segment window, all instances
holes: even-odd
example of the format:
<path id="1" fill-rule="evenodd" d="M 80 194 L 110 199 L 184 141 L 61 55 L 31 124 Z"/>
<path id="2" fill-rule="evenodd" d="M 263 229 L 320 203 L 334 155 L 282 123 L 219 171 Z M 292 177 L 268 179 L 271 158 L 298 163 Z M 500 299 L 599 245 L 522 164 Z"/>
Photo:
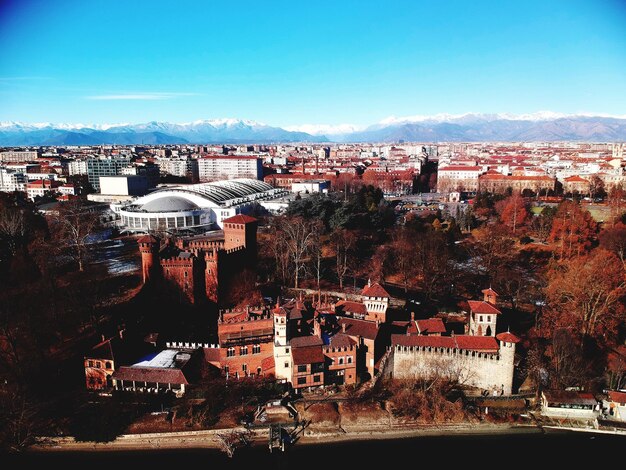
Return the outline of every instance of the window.
<path id="1" fill-rule="evenodd" d="M 242 370 L 243 372 L 247 372 L 247 364 L 243 363 L 242 366 Z"/>
<path id="2" fill-rule="evenodd" d="M 88 362 L 88 367 L 94 367 L 94 361 L 90 360 Z"/>
<path id="3" fill-rule="evenodd" d="M 233 347 L 231 347 L 227 349 L 227 357 L 231 357 L 235 356 L 235 348 Z"/>
<path id="4" fill-rule="evenodd" d="M 479 317 L 479 322 L 483 322 L 483 317 L 481 314 Z"/>
<path id="5" fill-rule="evenodd" d="M 187 278 L 188 276 L 188 272 L 186 271 L 184 271 L 184 277 Z"/>
<path id="6" fill-rule="evenodd" d="M 103 367 L 102 366 L 101 362 L 99 361 L 96 362 L 96 367 L 99 368 Z"/>
<path id="7" fill-rule="evenodd" d="M 286 348 L 285 350 L 285 354 L 286 352 L 288 355 L 289 351 L 289 348 Z"/>
<path id="8" fill-rule="evenodd" d="M 229 365 L 228 367 L 227 365 L 223 367 L 223 370 L 225 374 L 229 374 Z"/>
<path id="9" fill-rule="evenodd" d="M 289 368 L 289 363 L 287 362 L 285 362 L 284 365 L 285 368 Z"/>
<path id="10" fill-rule="evenodd" d="M 302 385 L 306 384 L 306 377 L 298 377 L 297 382 L 298 385 Z"/>
<path id="11" fill-rule="evenodd" d="M 257 375 L 259 375 L 259 377 L 262 373 L 262 369 L 261 367 L 257 367 Z"/>
<path id="12" fill-rule="evenodd" d="M 487 316 L 487 322 L 491 322 L 491 320 L 490 316 Z"/>
<path id="13" fill-rule="evenodd" d="M 320 375 L 316 375 L 313 377 L 313 381 L 316 382 L 320 382 L 321 378 L 321 376 Z"/>
<path id="14" fill-rule="evenodd" d="M 353 360 L 352 356 L 348 356 L 347 359 L 347 363 L 350 364 L 352 363 L 352 358 Z"/>
<path id="15" fill-rule="evenodd" d="M 344 359 L 345 358 L 341 357 L 338 360 L 338 362 L 341 366 L 344 362 Z"/>
<path id="16" fill-rule="evenodd" d="M 258 344 L 254 345 L 253 344 L 252 353 L 253 354 L 259 354 L 261 351 L 261 346 Z"/>
<path id="17" fill-rule="evenodd" d="M 298 367 L 297 369 L 299 373 L 302 373 L 307 372 L 307 366 L 306 364 L 304 365 L 298 365 Z"/>
<path id="18" fill-rule="evenodd" d="M 240 347 L 240 355 L 243 356 L 247 355 L 248 353 L 248 347 L 246 346 L 242 346 L 244 347 Z"/>
<path id="19" fill-rule="evenodd" d="M 112 369 L 112 366 L 111 362 L 107 361 L 105 364 L 105 368 L 108 369 Z"/>

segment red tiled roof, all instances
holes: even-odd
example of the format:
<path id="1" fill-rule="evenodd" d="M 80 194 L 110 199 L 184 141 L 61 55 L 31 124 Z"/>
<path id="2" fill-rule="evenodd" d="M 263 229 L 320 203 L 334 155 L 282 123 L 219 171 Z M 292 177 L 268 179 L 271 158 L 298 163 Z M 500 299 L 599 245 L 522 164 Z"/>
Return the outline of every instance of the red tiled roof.
<path id="1" fill-rule="evenodd" d="M 491 304 L 487 302 L 481 301 L 476 301 L 470 300 L 468 302 L 471 313 L 488 314 L 497 314 L 495 315 L 502 313 L 498 309 Z"/>
<path id="2" fill-rule="evenodd" d="M 292 356 L 294 365 L 300 365 L 316 363 L 323 363 L 325 359 L 323 354 L 321 345 L 317 345 L 319 346 L 292 347 Z"/>
<path id="3" fill-rule="evenodd" d="M 340 307 L 343 312 L 347 312 L 352 313 L 361 314 L 365 315 L 367 312 L 366 308 L 364 304 L 360 302 L 341 300 L 335 304 L 335 308 Z"/>
<path id="4" fill-rule="evenodd" d="M 158 240 L 153 236 L 148 234 L 141 237 L 137 240 L 137 243 L 158 243 Z"/>
<path id="5" fill-rule="evenodd" d="M 329 346 L 336 347 L 349 347 L 357 344 L 351 337 L 346 334 L 338 333 L 330 338 L 330 342 Z"/>
<path id="6" fill-rule="evenodd" d="M 608 393 L 609 400 L 618 403 L 622 404 L 626 404 L 626 392 L 618 391 L 610 391 L 606 392 Z"/>
<path id="7" fill-rule="evenodd" d="M 454 165 L 450 165 L 445 167 L 438 169 L 438 172 L 453 171 L 481 171 L 482 168 L 479 166 L 474 166 Z"/>
<path id="8" fill-rule="evenodd" d="M 362 292 L 361 296 L 372 297 L 378 297 L 389 298 L 390 296 L 388 292 L 378 283 L 375 283 L 370 286 L 365 287 Z"/>
<path id="9" fill-rule="evenodd" d="M 589 181 L 577 175 L 574 175 L 564 179 L 565 182 L 578 182 L 589 183 Z"/>
<path id="10" fill-rule="evenodd" d="M 458 349 L 478 351 L 489 352 L 495 352 L 499 350 L 498 344 L 494 338 L 490 336 L 480 336 L 460 335 L 456 335 L 454 337 Z"/>
<path id="11" fill-rule="evenodd" d="M 299 337 L 295 337 L 290 340 L 290 345 L 294 348 L 313 346 L 318 346 L 323 344 L 322 340 L 316 336 L 303 336 Z"/>
<path id="12" fill-rule="evenodd" d="M 418 336 L 414 335 L 410 336 L 406 335 L 395 334 L 390 336 L 392 345 L 422 347 L 456 348 L 456 345 L 453 337 L 447 336 Z"/>
<path id="13" fill-rule="evenodd" d="M 360 336 L 367 339 L 375 340 L 378 334 L 379 330 L 374 322 L 343 317 L 339 317 L 338 322 L 339 326 L 346 325 L 346 334 L 352 337 Z"/>
<path id="14" fill-rule="evenodd" d="M 418 320 L 415 322 L 419 333 L 424 335 L 436 333 L 445 333 L 446 329 L 444 324 L 441 318 L 433 318 L 429 319 Z"/>
<path id="15" fill-rule="evenodd" d="M 236 215 L 223 220 L 223 223 L 227 223 L 244 224 L 248 223 L 257 222 L 257 219 L 247 215 L 243 214 L 238 214 Z"/>
<path id="16" fill-rule="evenodd" d="M 488 173 L 478 177 L 482 180 L 500 180 L 523 181 L 554 181 L 554 178 L 547 176 L 512 176 L 493 173 L 488 172 Z"/>
<path id="17" fill-rule="evenodd" d="M 189 384 L 181 369 L 169 368 L 145 367 L 127 366 L 123 366 L 113 373 L 113 378 L 118 379 L 131 381 L 179 384 Z"/>
<path id="18" fill-rule="evenodd" d="M 491 288 L 486 288 L 488 289 L 483 289 L 481 292 L 484 294 L 492 294 L 497 296 L 499 295 L 496 291 Z"/>
<path id="19" fill-rule="evenodd" d="M 489 336 L 472 336 L 466 335 L 444 336 L 423 336 L 391 335 L 391 339 L 392 345 L 423 347 L 453 348 L 485 352 L 497 352 L 499 348 L 497 343 L 493 337 Z"/>
<path id="20" fill-rule="evenodd" d="M 218 348 L 203 348 L 204 357 L 206 362 L 211 363 L 219 363 L 221 358 L 220 357 L 220 349 Z"/>
<path id="21" fill-rule="evenodd" d="M 266 372 L 267 371 L 275 368 L 275 363 L 273 355 L 265 358 L 261 361 L 261 365 L 262 371 Z"/>
<path id="22" fill-rule="evenodd" d="M 515 335 L 509 332 L 505 332 L 497 335 L 496 336 L 496 337 L 499 341 L 511 343 L 516 343 L 520 342 L 520 338 L 519 338 Z"/>

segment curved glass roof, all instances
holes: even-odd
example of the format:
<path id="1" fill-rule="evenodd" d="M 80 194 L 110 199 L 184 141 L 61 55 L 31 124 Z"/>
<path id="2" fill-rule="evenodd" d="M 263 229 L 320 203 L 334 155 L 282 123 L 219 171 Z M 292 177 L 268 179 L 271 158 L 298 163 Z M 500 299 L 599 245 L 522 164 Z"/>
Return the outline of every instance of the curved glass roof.
<path id="1" fill-rule="evenodd" d="M 153 194 L 163 191 L 173 191 L 171 190 L 193 192 L 203 196 L 217 204 L 221 204 L 230 200 L 241 198 L 276 189 L 269 184 L 258 180 L 250 179 L 235 179 L 188 185 L 182 187 L 165 188 L 155 191 Z"/>

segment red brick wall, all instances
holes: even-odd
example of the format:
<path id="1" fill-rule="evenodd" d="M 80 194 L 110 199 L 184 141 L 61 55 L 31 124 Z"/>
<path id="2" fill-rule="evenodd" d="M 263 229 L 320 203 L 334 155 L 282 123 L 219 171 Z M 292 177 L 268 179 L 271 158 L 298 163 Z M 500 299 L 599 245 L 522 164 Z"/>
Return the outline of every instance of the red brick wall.
<path id="1" fill-rule="evenodd" d="M 327 359 L 326 367 L 328 371 L 343 371 L 343 384 L 356 384 L 357 376 L 356 364 L 357 360 L 356 353 L 356 345 L 351 348 L 340 348 L 334 349 L 330 347 L 324 347 L 323 352 Z M 334 374 L 330 373 L 325 376 L 328 383 L 329 378 Z M 339 364 L 339 358 L 343 359 L 343 364 Z M 348 358 L 350 358 L 350 362 L 348 362 Z"/>
<path id="2" fill-rule="evenodd" d="M 99 390 L 105 388 L 107 385 L 107 377 L 111 375 L 114 371 L 114 365 L 113 361 L 107 361 L 100 359 L 93 359 L 85 358 L 84 363 L 86 382 L 86 388 L 90 390 Z M 108 364 L 110 367 L 106 367 Z"/>
<path id="3" fill-rule="evenodd" d="M 298 366 L 293 364 L 292 373 L 292 387 L 296 389 L 308 387 L 315 387 L 324 385 L 324 374 L 323 369 L 319 372 L 312 373 L 312 364 L 306 364 L 306 372 L 298 372 Z M 301 381 L 298 379 L 304 379 L 304 383 L 298 383 Z M 318 377 L 319 379 L 317 382 L 314 377 Z"/>
<path id="4" fill-rule="evenodd" d="M 244 377 L 245 373 L 243 365 L 246 364 L 248 374 L 258 375 L 258 368 L 261 368 L 261 375 L 266 375 L 270 372 L 267 370 L 263 370 L 262 365 L 263 360 L 273 356 L 273 340 L 268 342 L 255 343 L 244 345 L 231 345 L 234 349 L 234 356 L 228 357 L 228 346 L 220 348 L 220 367 L 223 373 L 225 372 L 224 367 L 228 366 L 229 377 L 235 377 L 235 373 L 239 373 L 239 377 Z M 242 356 L 240 348 L 247 345 L 247 354 Z M 260 345 L 260 352 L 255 354 L 253 348 L 255 344 Z"/>

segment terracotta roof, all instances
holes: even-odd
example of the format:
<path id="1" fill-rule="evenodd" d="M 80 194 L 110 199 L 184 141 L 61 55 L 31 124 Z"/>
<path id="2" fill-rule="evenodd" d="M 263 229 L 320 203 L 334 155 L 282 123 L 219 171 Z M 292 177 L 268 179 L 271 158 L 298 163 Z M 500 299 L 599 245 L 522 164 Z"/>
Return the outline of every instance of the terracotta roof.
<path id="1" fill-rule="evenodd" d="M 243 214 L 238 214 L 236 215 L 223 220 L 222 222 L 225 223 L 246 224 L 247 223 L 257 222 L 257 219 L 247 215 Z"/>
<path id="2" fill-rule="evenodd" d="M 206 362 L 211 363 L 219 363 L 221 359 L 220 356 L 220 349 L 218 348 L 203 348 L 204 357 Z"/>
<path id="3" fill-rule="evenodd" d="M 449 171 L 475 171 L 473 172 L 481 171 L 482 168 L 479 166 L 474 166 L 454 165 L 450 165 L 445 167 L 438 169 L 438 172 Z"/>
<path id="4" fill-rule="evenodd" d="M 485 174 L 478 177 L 482 180 L 500 180 L 523 181 L 554 181 L 554 177 L 544 176 L 512 176 L 493 173 L 489 172 Z"/>
<path id="5" fill-rule="evenodd" d="M 456 345 L 453 337 L 447 336 L 417 336 L 413 335 L 411 336 L 405 335 L 395 334 L 390 336 L 392 345 L 420 347 L 456 348 Z"/>
<path id="6" fill-rule="evenodd" d="M 316 363 L 321 363 L 325 361 L 321 345 L 318 346 L 292 347 L 292 356 L 294 365 L 300 365 Z"/>
<path id="7" fill-rule="evenodd" d="M 543 393 L 549 405 L 565 403 L 566 404 L 596 405 L 597 401 L 591 393 L 585 393 L 573 391 L 550 390 L 548 391 L 544 391 Z"/>
<path id="8" fill-rule="evenodd" d="M 141 237 L 137 240 L 137 243 L 159 243 L 159 241 L 153 236 L 148 234 Z"/>
<path id="9" fill-rule="evenodd" d="M 169 368 L 143 367 L 129 366 L 123 366 L 113 374 L 113 378 L 118 379 L 131 381 L 179 384 L 189 384 L 181 369 Z"/>
<path id="10" fill-rule="evenodd" d="M 362 292 L 361 296 L 372 297 L 378 297 L 389 298 L 390 296 L 388 292 L 378 283 L 375 283 L 370 286 L 365 287 Z"/>
<path id="11" fill-rule="evenodd" d="M 575 175 L 573 176 L 568 177 L 563 181 L 568 182 L 578 182 L 589 183 L 589 181 L 577 175 Z"/>
<path id="12" fill-rule="evenodd" d="M 302 337 L 291 338 L 290 343 L 291 347 L 296 348 L 312 346 L 318 346 L 323 344 L 323 341 L 319 337 L 315 336 L 300 336 Z"/>
<path id="13" fill-rule="evenodd" d="M 419 334 L 426 335 L 436 333 L 445 333 L 446 329 L 444 324 L 441 318 L 433 318 L 429 319 L 418 320 L 415 322 Z"/>
<path id="14" fill-rule="evenodd" d="M 509 332 L 505 332 L 497 335 L 496 336 L 496 337 L 499 341 L 511 343 L 516 343 L 520 342 L 520 338 L 519 338 L 515 335 Z"/>
<path id="15" fill-rule="evenodd" d="M 460 335 L 454 336 L 458 349 L 486 352 L 495 352 L 499 350 L 498 344 L 494 338 L 490 336 L 480 336 Z"/>
<path id="16" fill-rule="evenodd" d="M 356 343 L 351 337 L 346 334 L 338 333 L 331 337 L 330 336 L 329 342 L 330 342 L 328 346 L 335 347 L 348 347 L 356 345 Z"/>
<path id="17" fill-rule="evenodd" d="M 626 392 L 618 391 L 608 391 L 607 393 L 610 401 L 611 401 L 622 404 L 626 404 Z"/>
<path id="18" fill-rule="evenodd" d="M 343 312 L 347 312 L 351 313 L 362 314 L 364 315 L 368 312 L 364 304 L 360 302 L 341 300 L 335 304 L 335 308 L 341 308 Z"/>
<path id="19" fill-rule="evenodd" d="M 491 288 L 483 289 L 481 292 L 484 294 L 492 294 L 498 296 L 499 294 L 494 290 L 490 287 Z"/>
<path id="20" fill-rule="evenodd" d="M 461 335 L 449 336 L 414 336 L 401 335 L 391 335 L 391 339 L 392 345 L 423 347 L 454 348 L 468 350 L 486 352 L 496 352 L 499 348 L 497 343 L 493 337 Z"/>
<path id="21" fill-rule="evenodd" d="M 476 301 L 470 300 L 468 302 L 471 313 L 488 314 L 497 314 L 495 315 L 502 313 L 498 309 L 491 304 L 487 302 L 483 301 Z"/>
<path id="22" fill-rule="evenodd" d="M 261 367 L 264 372 L 275 368 L 275 364 L 274 357 L 272 356 L 268 356 L 261 361 Z"/>
<path id="23" fill-rule="evenodd" d="M 353 319 L 352 318 L 340 317 L 338 321 L 339 326 L 346 323 L 346 334 L 353 337 L 360 336 L 367 339 L 375 340 L 378 334 L 379 330 L 375 322 Z"/>

